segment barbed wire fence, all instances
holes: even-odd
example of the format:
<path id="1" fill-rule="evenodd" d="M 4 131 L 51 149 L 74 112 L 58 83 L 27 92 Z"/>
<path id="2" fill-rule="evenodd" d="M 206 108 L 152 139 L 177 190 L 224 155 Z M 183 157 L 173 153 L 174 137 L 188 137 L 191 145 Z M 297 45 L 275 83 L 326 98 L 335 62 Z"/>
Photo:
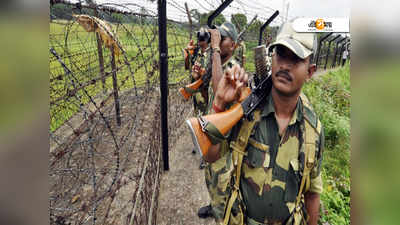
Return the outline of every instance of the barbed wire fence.
<path id="1" fill-rule="evenodd" d="M 50 187 L 49 200 L 50 223 L 59 225 L 76 224 L 156 224 L 157 203 L 162 166 L 160 127 L 160 107 L 158 25 L 158 17 L 157 10 L 144 4 L 134 3 L 119 4 L 107 3 L 96 4 L 92 1 L 83 1 L 51 0 L 50 11 L 49 59 L 50 73 L 50 120 L 49 183 Z M 195 20 L 189 23 L 185 6 L 173 0 L 167 2 L 169 11 L 178 11 L 177 16 L 169 16 L 167 22 L 168 56 L 168 138 L 169 146 L 174 146 L 184 128 L 184 119 L 193 115 L 192 102 L 183 100 L 177 89 L 190 82 L 188 72 L 184 70 L 184 64 L 182 50 L 187 44 L 190 38 L 200 27 L 199 21 Z M 258 6 L 255 1 L 236 1 L 231 7 L 238 12 L 254 16 Z M 205 10 L 212 11 L 221 3 L 216 0 L 194 1 Z M 260 21 L 265 22 L 275 9 L 266 7 L 266 11 L 271 12 L 259 16 Z M 338 49 L 343 48 L 344 41 L 336 44 L 335 59 L 341 54 Z M 327 48 L 321 48 L 320 63 L 323 59 Z M 255 41 L 258 37 L 249 35 L 246 40 Z M 283 18 L 278 16 L 276 24 L 282 24 Z"/>
<path id="2" fill-rule="evenodd" d="M 60 0 L 53 0 L 50 7 L 50 34 L 49 38 L 50 60 L 50 120 L 49 183 L 50 187 L 49 200 L 50 223 L 56 224 L 155 224 L 157 204 L 162 164 L 160 142 L 160 131 L 158 35 L 157 12 L 134 3 L 124 4 L 106 3 L 98 4 L 76 3 Z M 189 37 L 184 24 L 176 21 L 168 20 L 169 74 L 170 91 L 169 99 L 169 109 L 170 145 L 174 145 L 186 114 L 190 114 L 191 105 L 182 101 L 175 90 L 187 81 L 188 76 L 185 72 L 181 48 L 185 46 Z"/>

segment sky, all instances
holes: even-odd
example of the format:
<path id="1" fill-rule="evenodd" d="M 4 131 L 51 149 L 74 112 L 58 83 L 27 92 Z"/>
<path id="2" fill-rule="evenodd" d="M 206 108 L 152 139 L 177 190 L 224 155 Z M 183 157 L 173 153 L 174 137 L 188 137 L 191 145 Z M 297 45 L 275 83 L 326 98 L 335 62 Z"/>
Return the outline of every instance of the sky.
<path id="1" fill-rule="evenodd" d="M 350 1 L 346 0 L 337 0 L 333 1 L 323 0 L 234 0 L 229 7 L 224 10 L 222 14 L 229 20 L 232 14 L 238 13 L 242 13 L 246 15 L 249 22 L 257 13 L 259 20 L 266 21 L 276 10 L 280 10 L 280 15 L 273 21 L 271 25 L 281 25 L 286 18 L 285 10 L 288 9 L 287 18 L 289 20 L 296 17 L 350 17 Z M 185 10 L 184 3 L 187 2 L 189 9 L 196 9 L 201 13 L 216 9 L 221 4 L 221 0 L 167 0 L 167 15 L 168 19 L 184 22 L 188 21 Z M 157 14 L 157 0 L 153 3 L 146 0 L 95 0 L 98 4 L 107 3 L 114 3 L 124 5 L 129 4 L 127 7 L 136 12 L 140 12 L 140 7 L 145 7 L 149 12 L 149 14 Z M 76 2 L 77 0 L 70 0 Z"/>

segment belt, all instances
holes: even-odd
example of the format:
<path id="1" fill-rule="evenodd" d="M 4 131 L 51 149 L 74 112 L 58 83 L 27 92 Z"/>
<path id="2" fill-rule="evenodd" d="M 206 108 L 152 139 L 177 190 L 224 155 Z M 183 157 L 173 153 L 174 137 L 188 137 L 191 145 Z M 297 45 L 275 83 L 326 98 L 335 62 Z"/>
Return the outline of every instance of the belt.
<path id="1" fill-rule="evenodd" d="M 262 223 L 259 222 L 249 217 L 246 217 L 247 221 L 246 222 L 247 225 L 282 225 L 283 223 L 282 221 L 278 221 L 274 220 L 268 221 L 266 220 Z"/>

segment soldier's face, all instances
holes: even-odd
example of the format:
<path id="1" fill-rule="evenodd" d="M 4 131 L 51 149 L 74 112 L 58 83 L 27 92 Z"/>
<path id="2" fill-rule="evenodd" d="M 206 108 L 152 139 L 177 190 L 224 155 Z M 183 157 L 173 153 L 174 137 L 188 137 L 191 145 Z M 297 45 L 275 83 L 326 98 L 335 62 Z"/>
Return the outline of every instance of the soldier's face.
<path id="1" fill-rule="evenodd" d="M 221 57 L 224 58 L 233 53 L 235 45 L 235 42 L 229 37 L 222 36 L 221 39 L 220 47 L 221 51 Z"/>
<path id="2" fill-rule="evenodd" d="M 274 49 L 272 56 L 272 79 L 273 85 L 277 92 L 285 96 L 291 96 L 295 95 L 299 93 L 305 81 L 309 79 L 315 71 L 316 67 L 310 63 L 309 57 L 302 59 L 285 46 L 281 45 L 277 45 Z"/>
<path id="3" fill-rule="evenodd" d="M 209 44 L 205 41 L 199 41 L 199 45 L 202 49 L 206 49 L 208 45 Z"/>

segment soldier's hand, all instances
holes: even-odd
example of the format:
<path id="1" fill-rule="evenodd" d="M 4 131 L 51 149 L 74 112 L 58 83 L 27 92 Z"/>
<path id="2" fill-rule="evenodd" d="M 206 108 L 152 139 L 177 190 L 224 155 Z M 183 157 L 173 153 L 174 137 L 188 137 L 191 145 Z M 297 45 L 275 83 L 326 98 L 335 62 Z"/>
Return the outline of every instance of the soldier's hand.
<path id="1" fill-rule="evenodd" d="M 224 110 L 226 105 L 230 103 L 239 99 L 241 92 L 247 85 L 248 80 L 248 76 L 244 69 L 238 65 L 234 65 L 231 69 L 227 69 L 224 75 L 219 82 L 216 92 L 215 97 L 214 103 L 219 109 Z"/>
<path id="2" fill-rule="evenodd" d="M 195 44 L 194 46 L 194 41 L 192 40 L 190 40 L 186 48 L 186 49 L 189 53 L 189 54 L 193 55 L 194 54 Z"/>
<path id="3" fill-rule="evenodd" d="M 210 31 L 211 37 L 211 48 L 215 48 L 220 46 L 221 38 L 220 32 L 216 29 L 208 29 L 209 33 Z"/>
<path id="4" fill-rule="evenodd" d="M 200 77 L 201 66 L 196 62 L 193 66 L 192 69 L 192 75 L 195 80 L 199 79 Z"/>

